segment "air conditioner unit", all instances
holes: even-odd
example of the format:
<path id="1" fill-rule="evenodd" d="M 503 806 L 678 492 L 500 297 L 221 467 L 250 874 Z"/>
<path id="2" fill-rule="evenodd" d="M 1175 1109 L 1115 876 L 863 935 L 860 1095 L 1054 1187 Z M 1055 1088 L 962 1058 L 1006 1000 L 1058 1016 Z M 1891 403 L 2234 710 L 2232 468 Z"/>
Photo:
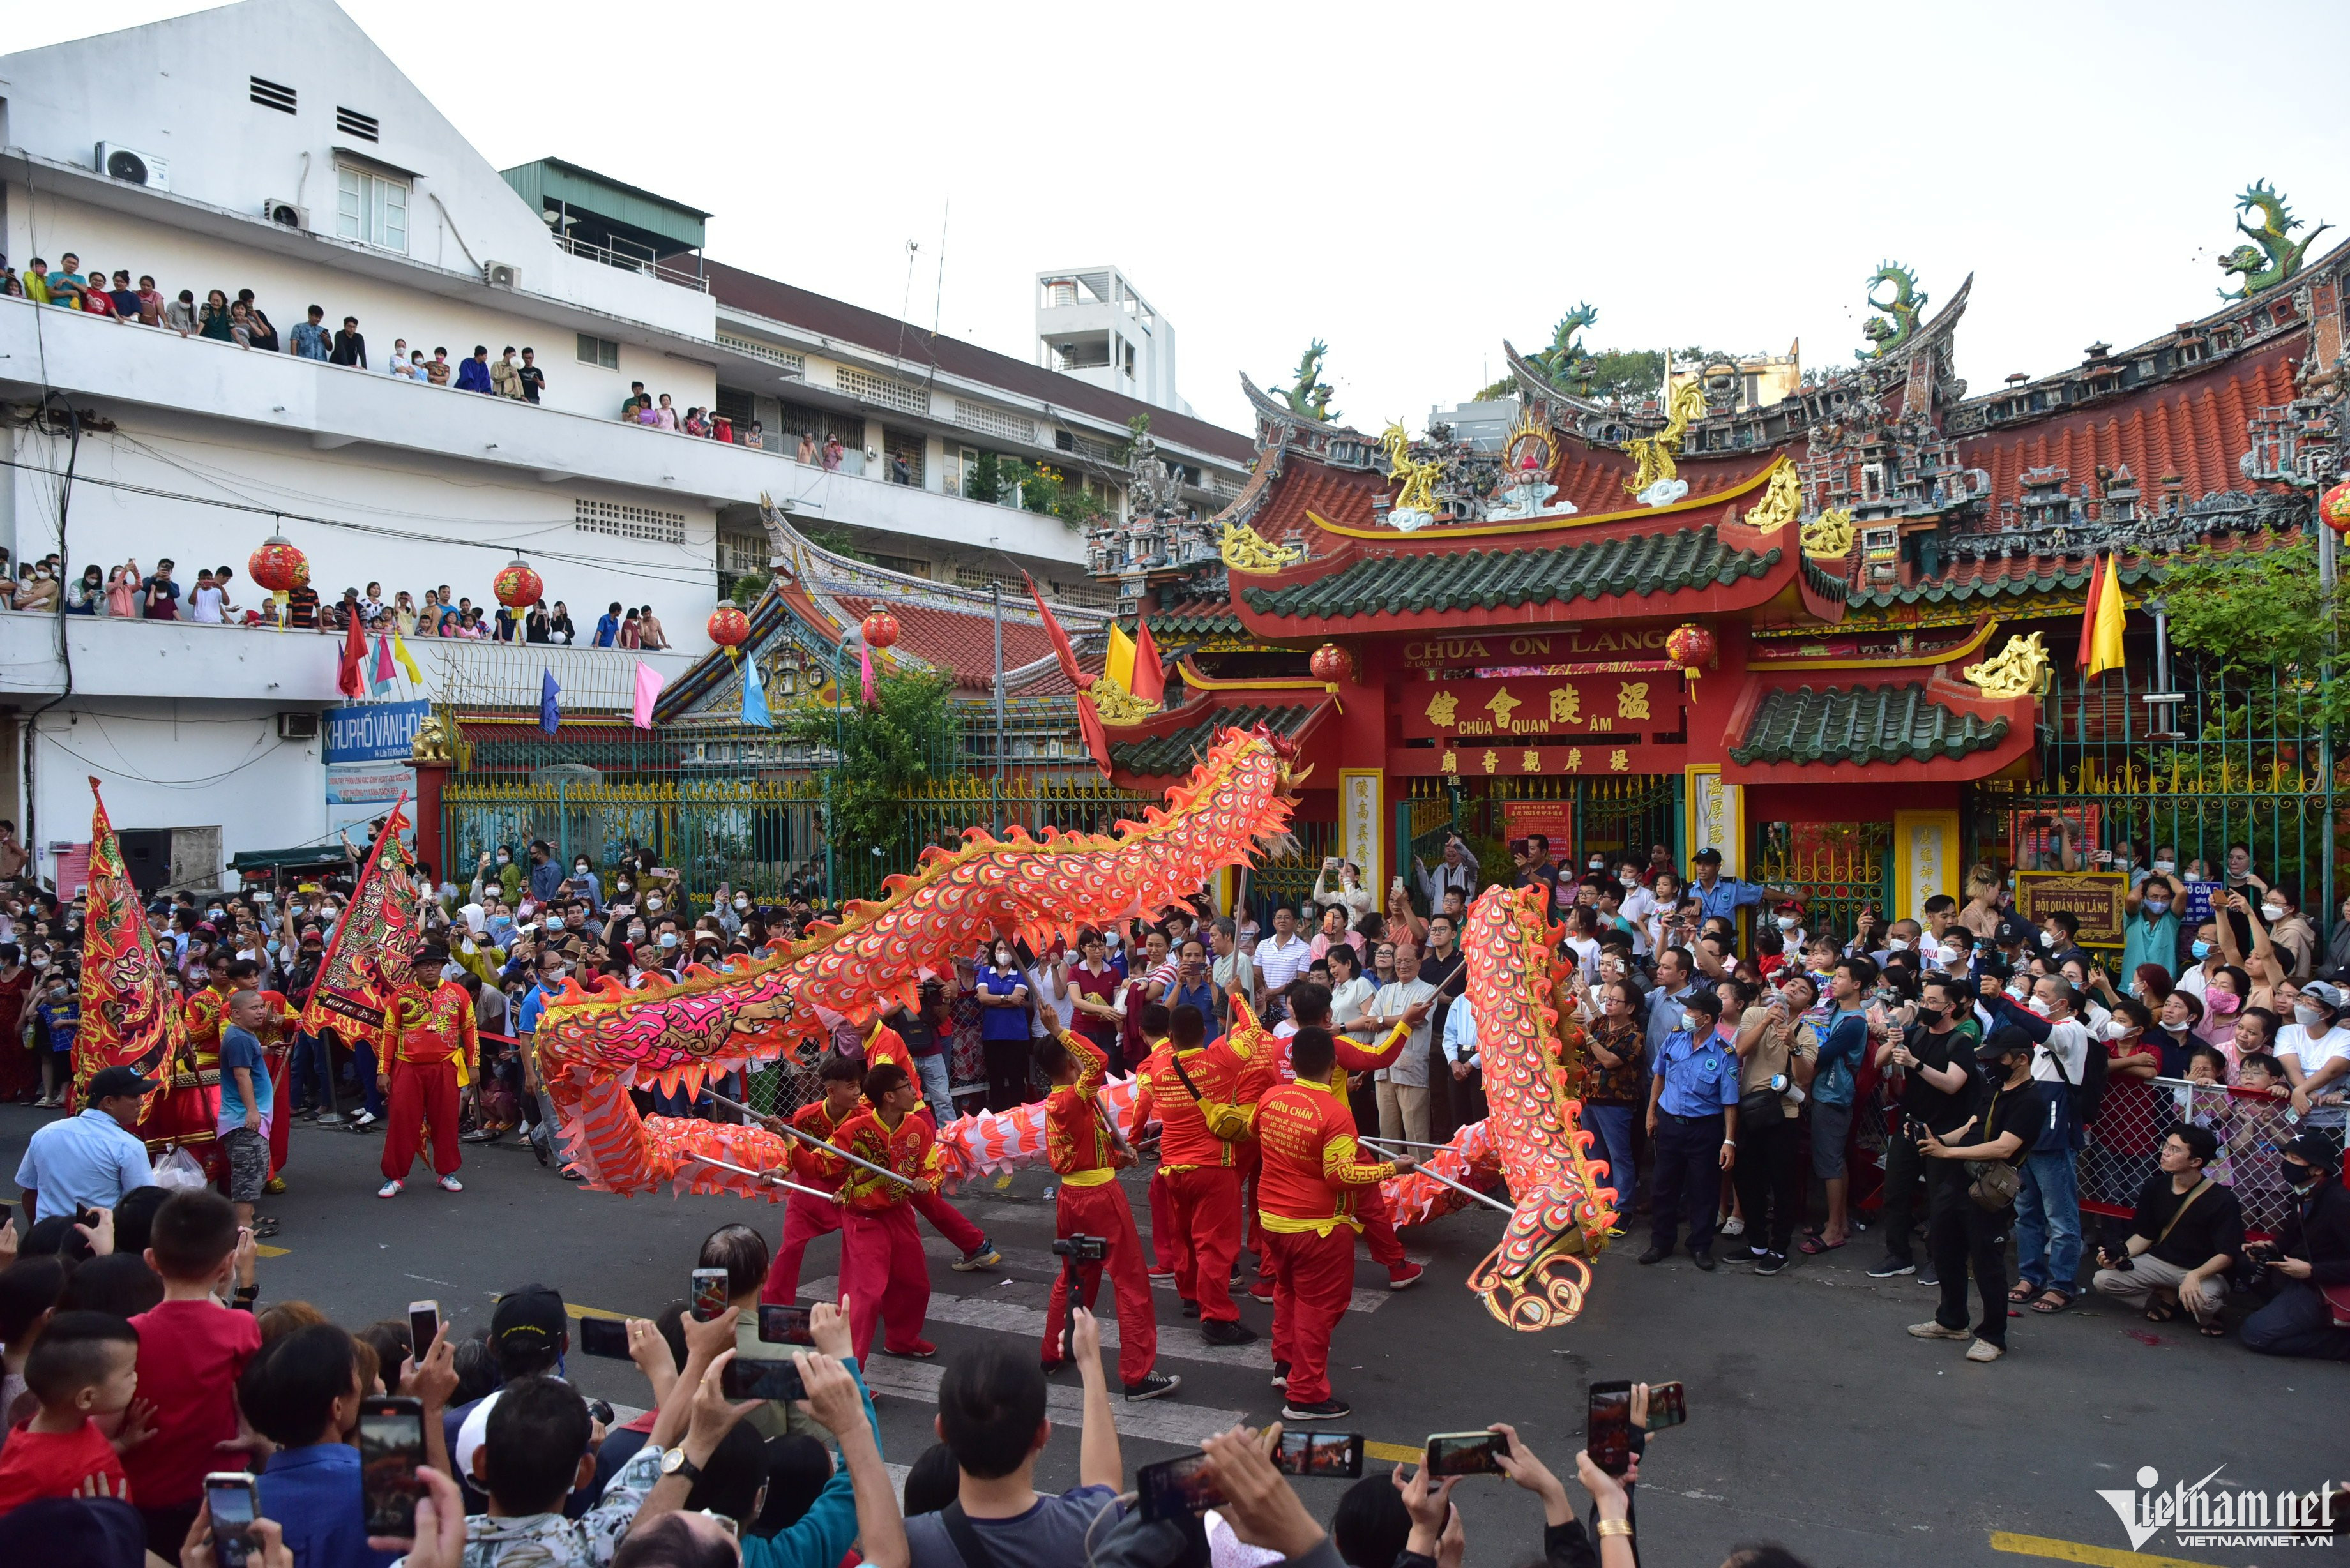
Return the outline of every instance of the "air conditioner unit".
<path id="1" fill-rule="evenodd" d="M 119 144 L 101 141 L 97 144 L 94 163 L 96 169 L 112 178 L 159 191 L 170 191 L 169 165 L 166 161 Z"/>
<path id="2" fill-rule="evenodd" d="M 273 223 L 296 230 L 307 230 L 309 225 L 309 215 L 307 209 L 293 202 L 279 198 L 272 197 L 264 202 L 262 208 L 263 213 Z"/>
<path id="3" fill-rule="evenodd" d="M 276 716 L 278 739 L 288 741 L 316 741 L 319 734 L 319 715 L 311 711 L 282 711 Z"/>
<path id="4" fill-rule="evenodd" d="M 516 264 L 491 261 L 484 265 L 485 281 L 492 286 L 512 289 L 520 287 L 521 269 Z"/>

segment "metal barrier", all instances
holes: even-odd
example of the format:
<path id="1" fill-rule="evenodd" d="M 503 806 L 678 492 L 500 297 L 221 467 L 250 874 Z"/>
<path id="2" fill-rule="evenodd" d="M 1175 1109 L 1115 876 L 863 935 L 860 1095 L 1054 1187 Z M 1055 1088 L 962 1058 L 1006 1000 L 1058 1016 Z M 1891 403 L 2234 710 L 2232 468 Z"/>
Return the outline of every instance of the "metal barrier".
<path id="1" fill-rule="evenodd" d="M 2087 1129 L 2087 1143 L 2075 1161 L 2081 1210 L 2125 1219 L 2133 1213 L 2139 1190 L 2157 1171 L 2159 1147 L 2171 1129 L 2184 1122 L 2209 1127 L 2220 1138 L 2220 1151 L 2206 1174 L 2233 1189 L 2240 1202 L 2248 1236 L 2272 1236 L 2291 1209 L 2292 1195 L 2281 1173 L 2278 1147 L 2308 1127 L 2341 1142 L 2345 1113 L 2340 1106 L 2318 1106 L 2305 1121 L 2293 1120 L 2285 1099 L 2260 1092 L 2172 1078 L 2109 1082 L 2097 1120 Z"/>

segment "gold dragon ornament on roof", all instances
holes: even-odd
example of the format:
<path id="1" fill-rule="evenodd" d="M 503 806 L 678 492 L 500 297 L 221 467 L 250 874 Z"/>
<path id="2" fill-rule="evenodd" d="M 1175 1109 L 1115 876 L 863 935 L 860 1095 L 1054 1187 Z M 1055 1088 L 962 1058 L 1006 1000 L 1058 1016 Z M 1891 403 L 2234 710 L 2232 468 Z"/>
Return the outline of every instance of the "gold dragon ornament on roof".
<path id="1" fill-rule="evenodd" d="M 1777 532 L 1800 516 L 1803 498 L 1800 483 L 1794 464 L 1783 457 L 1772 467 L 1762 499 L 1746 512 L 1745 521 L 1748 525 L 1766 534 Z"/>
<path id="2" fill-rule="evenodd" d="M 1799 535 L 1802 550 L 1806 556 L 1820 560 L 1841 559 L 1850 553 L 1856 534 L 1854 519 L 1849 510 L 1838 508 L 1823 511 L 1814 521 L 1803 525 Z"/>
<path id="3" fill-rule="evenodd" d="M 1688 426 L 1705 413 L 1705 397 L 1700 383 L 1694 379 L 1682 383 L 1669 395 L 1667 425 L 1653 438 L 1636 438 L 1624 443 L 1624 451 L 1636 461 L 1636 473 L 1624 488 L 1637 498 L 1650 506 L 1668 504 L 1685 497 L 1690 486 L 1677 476 L 1676 456 L 1681 449 Z"/>
<path id="4" fill-rule="evenodd" d="M 1112 727 L 1132 727 L 1162 711 L 1159 705 L 1135 695 L 1106 672 L 1091 683 L 1088 692 L 1104 724 Z"/>
<path id="5" fill-rule="evenodd" d="M 1253 576 L 1273 575 L 1304 559 L 1303 547 L 1295 544 L 1274 545 L 1246 524 L 1228 524 L 1220 538 L 1220 556 L 1228 570 Z"/>
<path id="6" fill-rule="evenodd" d="M 2012 637 L 1994 658 L 1963 669 L 1961 674 L 1987 698 L 2010 699 L 2022 696 L 2045 697 L 2053 676 L 2053 667 L 2042 633 Z"/>
<path id="7" fill-rule="evenodd" d="M 1392 476 L 1401 487 L 1387 516 L 1390 525 L 1409 533 L 1434 522 L 1439 503 L 1434 485 L 1444 468 L 1440 458 L 1416 462 L 1410 455 L 1410 438 L 1399 422 L 1390 422 L 1382 435 L 1381 444 L 1389 460 Z"/>

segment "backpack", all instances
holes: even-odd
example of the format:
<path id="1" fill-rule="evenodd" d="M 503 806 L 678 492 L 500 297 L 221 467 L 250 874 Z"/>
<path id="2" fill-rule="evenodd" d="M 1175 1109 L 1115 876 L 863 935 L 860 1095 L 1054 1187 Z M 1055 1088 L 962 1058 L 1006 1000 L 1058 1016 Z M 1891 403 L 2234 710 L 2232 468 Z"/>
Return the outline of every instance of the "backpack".
<path id="1" fill-rule="evenodd" d="M 2102 1065 L 2095 1054 L 2099 1043 L 2090 1040 L 2085 1052 L 2083 1081 L 2075 1085 L 2066 1075 L 2063 1058 L 2052 1048 L 2049 1053 L 2060 1080 L 2068 1088 L 2070 1104 L 2075 1124 L 2085 1129 L 2094 1124 L 2101 1110 L 2109 1072 L 2093 1070 Z"/>

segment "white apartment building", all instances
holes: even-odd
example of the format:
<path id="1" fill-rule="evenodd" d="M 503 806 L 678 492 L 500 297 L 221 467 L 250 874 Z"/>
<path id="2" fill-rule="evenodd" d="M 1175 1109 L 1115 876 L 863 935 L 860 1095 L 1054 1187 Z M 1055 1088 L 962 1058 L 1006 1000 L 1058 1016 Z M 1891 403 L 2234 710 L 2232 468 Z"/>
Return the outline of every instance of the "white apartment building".
<path id="1" fill-rule="evenodd" d="M 20 274 L 33 260 L 151 276 L 165 298 L 250 289 L 286 349 L 313 303 L 331 330 L 355 316 L 367 362 L 338 365 L 0 297 L 0 533 L 11 568 L 62 550 L 68 574 L 170 557 L 183 586 L 203 566 L 234 566 L 236 604 L 257 605 L 245 560 L 274 532 L 302 546 L 322 598 L 380 582 L 386 596 L 446 586 L 489 609 L 494 575 L 520 552 L 587 636 L 608 603 L 652 607 L 678 651 L 644 659 L 671 675 L 710 649 L 703 625 L 725 579 L 767 564 L 756 503 L 772 494 L 805 529 L 894 569 L 951 583 L 1027 570 L 1066 591 L 1085 581 L 1081 535 L 993 479 L 1002 462 L 1045 462 L 1115 511 L 1125 504 L 1121 444 L 1139 412 L 1201 511 L 1237 493 L 1253 452 L 1249 439 L 1103 388 L 706 259 L 706 213 L 553 158 L 503 172 L 489 164 L 330 0 L 242 0 L 242 4 L 0 58 L 0 250 Z M 314 842 L 332 832 L 317 715 L 338 703 L 335 639 L 296 633 L 0 612 L 0 808 L 42 849 L 87 838 L 89 775 L 100 778 L 118 827 L 170 830 L 219 855 Z M 536 705 L 542 670 L 555 672 L 565 719 L 626 710 L 634 654 L 411 640 L 422 681 L 401 675 L 376 698 Z M 546 384 L 538 404 L 427 386 L 388 374 L 395 339 L 431 357 L 532 347 Z M 730 419 L 731 442 L 619 421 L 632 385 Z"/>

